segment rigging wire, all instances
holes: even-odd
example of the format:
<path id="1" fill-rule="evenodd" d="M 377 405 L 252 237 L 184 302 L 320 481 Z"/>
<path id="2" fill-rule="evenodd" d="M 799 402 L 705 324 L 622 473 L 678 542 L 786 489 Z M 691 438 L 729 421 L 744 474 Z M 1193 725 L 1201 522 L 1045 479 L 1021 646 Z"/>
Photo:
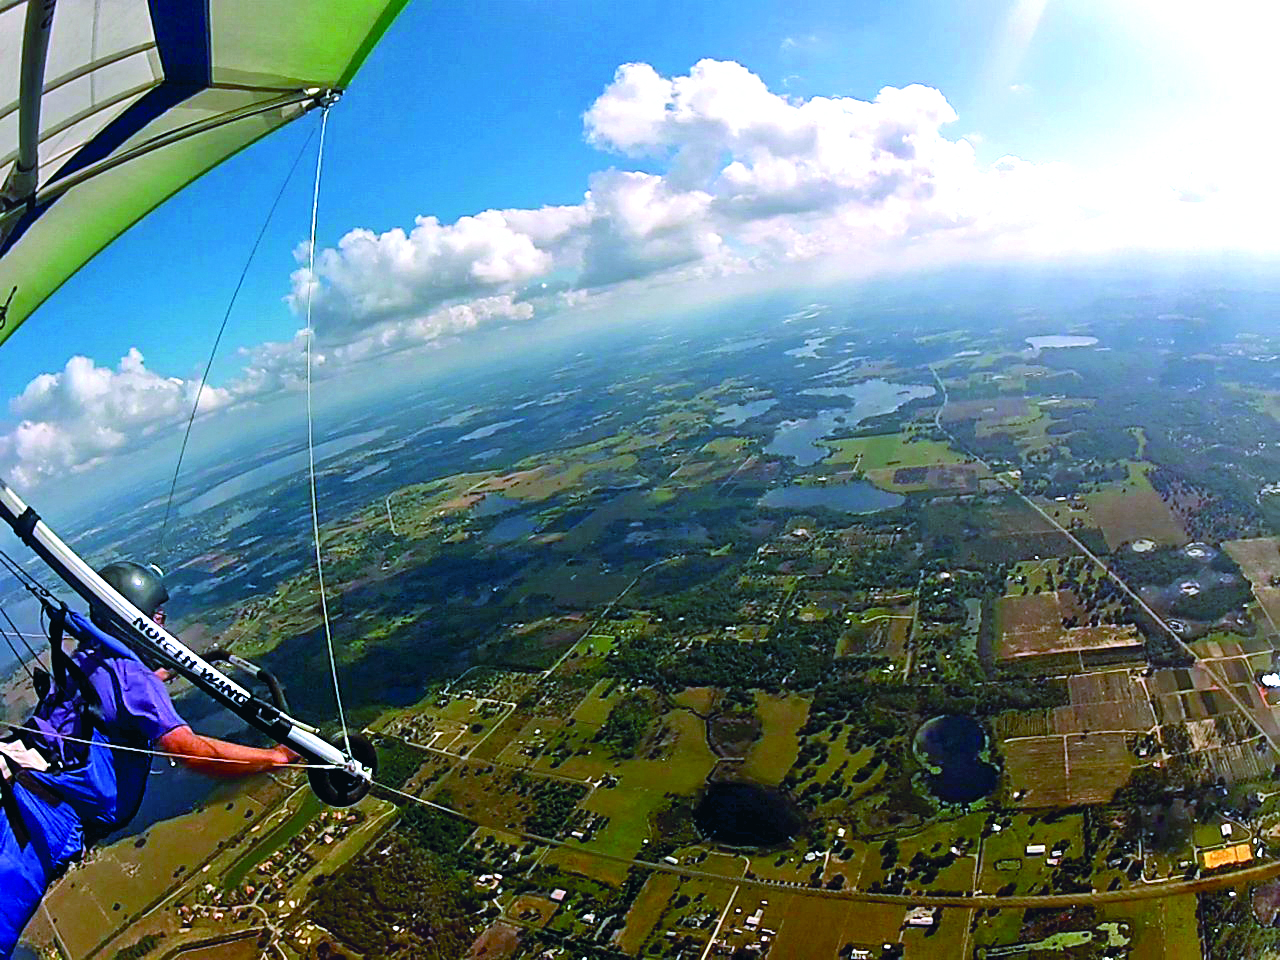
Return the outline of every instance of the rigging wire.
<path id="1" fill-rule="evenodd" d="M 425 806 L 465 820 L 470 819 L 461 812 L 407 792 L 376 781 L 372 781 L 374 788 L 399 796 Z"/>
<path id="2" fill-rule="evenodd" d="M 20 585 L 37 599 L 56 602 L 54 595 L 28 571 L 4 551 L 0 551 L 0 566 L 2 566 L 19 581 Z"/>
<path id="3" fill-rule="evenodd" d="M 34 682 L 34 676 L 28 665 L 28 661 L 23 661 L 16 649 L 10 637 L 15 636 L 19 639 L 30 657 L 30 661 L 34 661 L 37 666 L 41 666 L 37 655 L 27 640 L 27 635 L 18 629 L 4 607 L 0 604 L 0 615 L 9 627 L 9 631 L 0 625 L 0 634 L 3 634 L 7 645 L 18 661 L 25 669 L 30 679 Z"/>
<path id="4" fill-rule="evenodd" d="M 27 675 L 30 681 L 34 684 L 35 680 L 34 674 L 27 661 L 24 660 L 17 650 L 8 632 L 2 627 L 0 627 L 0 636 L 3 636 L 4 640 L 15 660 L 22 668 Z"/>
<path id="5" fill-rule="evenodd" d="M 234 764 L 251 764 L 257 761 L 241 759 L 216 757 L 204 757 L 143 748 L 109 742 L 90 740 L 69 735 L 19 724 L 6 725 L 8 730 L 25 732 L 85 745 L 96 745 L 123 752 L 143 754 L 169 759 Z M 53 596 L 49 590 L 5 552 L 0 550 L 0 566 L 7 570 L 19 580 L 22 586 L 38 598 L 44 600 L 54 600 Z M 337 765 L 320 763 L 275 763 L 272 768 L 321 769 L 343 769 Z M 4 608 L 0 605 L 0 615 L 13 626 Z M 9 642 L 7 632 L 0 626 L 0 634 Z M 45 608 L 42 602 L 42 617 Z M 25 636 L 19 631 L 18 636 Z"/>
<path id="6" fill-rule="evenodd" d="M 270 207 L 248 255 L 225 310 L 201 378 L 186 425 L 169 490 L 162 525 L 157 539 L 156 556 L 162 555 L 177 484 L 201 398 L 232 312 L 260 245 L 288 186 L 315 133 L 314 128 L 308 135 L 294 159 Z"/>
<path id="7" fill-rule="evenodd" d="M 92 740 L 40 729 L 19 724 L 7 725 L 10 730 L 30 733 L 74 743 L 92 746 L 98 746 L 117 751 L 154 756 L 174 760 L 189 760 L 201 762 L 236 764 L 255 764 L 260 761 L 244 759 L 190 755 L 137 747 L 100 740 Z M 271 765 L 271 769 L 283 768 L 309 769 L 341 769 L 338 765 L 317 763 L 282 763 Z"/>
<path id="8" fill-rule="evenodd" d="M 309 236 L 306 311 L 306 406 L 310 504 L 316 568 L 323 625 L 338 715 L 342 730 L 344 749 L 350 755 L 351 745 L 341 696 L 328 607 L 320 534 L 314 449 L 312 386 L 312 358 L 315 335 L 312 323 L 312 309 L 315 284 L 315 252 L 319 198 L 325 137 L 329 108 L 327 104 L 322 109 L 315 171 Z"/>

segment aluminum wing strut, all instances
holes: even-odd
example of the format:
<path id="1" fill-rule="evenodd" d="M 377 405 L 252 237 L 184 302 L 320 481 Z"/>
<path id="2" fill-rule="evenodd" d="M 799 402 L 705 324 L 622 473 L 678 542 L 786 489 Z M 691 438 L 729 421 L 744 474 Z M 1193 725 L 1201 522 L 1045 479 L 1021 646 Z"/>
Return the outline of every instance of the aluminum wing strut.
<path id="1" fill-rule="evenodd" d="M 92 606 L 108 612 L 121 628 L 122 638 L 134 649 L 160 659 L 249 724 L 321 767 L 309 771 L 312 787 L 322 799 L 334 806 L 347 806 L 361 799 L 371 787 L 376 770 L 376 752 L 365 738 L 352 734 L 348 748 L 336 745 L 319 736 L 315 729 L 288 715 L 284 710 L 258 697 L 226 675 L 132 605 L 96 573 L 75 551 L 65 544 L 15 492 L 0 479 L 0 519 L 75 592 Z"/>

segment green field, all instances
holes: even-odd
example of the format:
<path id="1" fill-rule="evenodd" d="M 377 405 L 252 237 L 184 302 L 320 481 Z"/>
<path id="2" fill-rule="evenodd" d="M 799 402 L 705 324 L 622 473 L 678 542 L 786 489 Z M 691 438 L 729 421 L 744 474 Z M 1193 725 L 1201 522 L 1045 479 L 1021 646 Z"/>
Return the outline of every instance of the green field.
<path id="1" fill-rule="evenodd" d="M 680 877 L 669 873 L 658 872 L 651 874 L 627 915 L 626 925 L 618 944 L 624 952 L 630 955 L 637 954 L 655 925 L 661 917 L 680 882 Z"/>
<path id="2" fill-rule="evenodd" d="M 559 772 L 578 777 L 589 767 L 580 761 L 592 761 L 620 779 L 618 787 L 597 789 L 581 804 L 584 808 L 609 817 L 609 824 L 592 840 L 591 848 L 615 856 L 632 857 L 639 853 L 645 840 L 650 838 L 650 816 L 666 802 L 668 793 L 691 795 L 699 789 L 717 761 L 706 742 L 702 721 L 682 709 L 665 714 L 661 722 L 669 728 L 671 741 L 663 749 L 664 755 L 659 759 L 630 759 L 616 764 L 608 763 L 604 754 L 573 758 L 562 766 Z M 608 872 L 625 874 L 625 866 L 611 867 Z"/>
<path id="3" fill-rule="evenodd" d="M 763 693 L 756 693 L 756 712 L 762 724 L 761 737 L 752 745 L 742 766 L 743 775 L 760 783 L 774 785 L 779 784 L 795 761 L 799 746 L 797 732 L 804 723 L 808 713 L 808 703 L 805 698 L 795 695 L 781 697 Z"/>
<path id="4" fill-rule="evenodd" d="M 223 886 L 228 889 L 239 886 L 250 872 L 268 857 L 282 848 L 302 831 L 325 806 L 312 792 L 307 791 L 290 817 L 264 837 L 252 844 L 245 854 L 228 868 L 223 875 Z"/>
<path id="5" fill-rule="evenodd" d="M 910 433 L 893 433 L 830 441 L 825 444 L 833 448 L 833 452 L 826 462 L 832 464 L 856 464 L 864 473 L 877 470 L 940 465 L 952 465 L 966 463 L 967 457 L 952 449 L 946 442 L 922 438 Z"/>
<path id="6" fill-rule="evenodd" d="M 1124 483 L 1110 485 L 1084 497 L 1090 513 L 1102 530 L 1109 548 L 1114 549 L 1127 542 L 1145 538 L 1163 545 L 1179 545 L 1186 542 L 1188 538 L 1181 524 L 1169 506 L 1152 487 L 1147 477 L 1150 464 L 1129 462 L 1128 467 L 1128 478 Z"/>

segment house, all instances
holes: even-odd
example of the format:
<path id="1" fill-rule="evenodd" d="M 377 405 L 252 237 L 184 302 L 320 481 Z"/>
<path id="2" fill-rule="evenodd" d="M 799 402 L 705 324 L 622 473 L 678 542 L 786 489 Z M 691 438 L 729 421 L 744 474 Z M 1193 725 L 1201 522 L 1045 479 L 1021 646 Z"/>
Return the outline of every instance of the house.
<path id="1" fill-rule="evenodd" d="M 904 922 L 906 926 L 919 927 L 932 927 L 936 921 L 937 908 L 922 906 L 912 907 L 907 913 Z"/>
<path id="2" fill-rule="evenodd" d="M 1046 850 L 1046 845 L 1042 843 L 1040 844 L 1028 844 L 1025 848 L 1025 856 L 1040 856 L 1045 854 Z"/>
<path id="3" fill-rule="evenodd" d="M 554 902 L 559 903 L 564 901 L 567 895 L 567 891 L 565 889 L 555 888 L 550 895 L 550 899 Z"/>

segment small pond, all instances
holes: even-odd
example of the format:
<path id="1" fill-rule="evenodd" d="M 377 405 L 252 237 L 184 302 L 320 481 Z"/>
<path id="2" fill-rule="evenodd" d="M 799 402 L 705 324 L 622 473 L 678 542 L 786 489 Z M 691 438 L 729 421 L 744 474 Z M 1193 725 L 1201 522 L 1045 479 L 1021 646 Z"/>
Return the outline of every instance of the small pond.
<path id="1" fill-rule="evenodd" d="M 763 507 L 806 509 L 816 507 L 822 507 L 841 512 L 862 514 L 893 508 L 905 502 L 905 498 L 899 494 L 883 491 L 864 481 L 856 481 L 849 483 L 817 485 L 813 486 L 795 485 L 780 487 L 770 491 L 757 502 Z"/>
<path id="2" fill-rule="evenodd" d="M 998 770 L 980 756 L 986 745 L 986 734 L 982 726 L 971 717 L 960 715 L 944 715 L 930 719 L 918 729 L 914 742 L 914 749 L 918 759 L 929 768 L 928 787 L 938 799 L 948 803 L 967 804 L 972 803 L 991 793 L 997 785 Z"/>
<path id="3" fill-rule="evenodd" d="M 716 782 L 706 787 L 694 813 L 695 822 L 702 835 L 717 842 L 736 847 L 773 847 L 787 842 L 804 827 L 804 817 L 784 794 L 778 790 L 746 782 Z"/>

